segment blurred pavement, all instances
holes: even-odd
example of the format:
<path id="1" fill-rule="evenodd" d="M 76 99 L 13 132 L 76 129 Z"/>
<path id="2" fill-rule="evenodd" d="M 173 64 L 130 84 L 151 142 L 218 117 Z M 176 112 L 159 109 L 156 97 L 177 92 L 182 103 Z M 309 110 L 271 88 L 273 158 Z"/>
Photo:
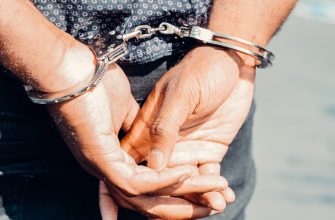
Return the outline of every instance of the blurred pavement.
<path id="1" fill-rule="evenodd" d="M 280 32 L 273 40 L 269 48 L 274 51 L 276 58 L 273 67 L 259 72 L 257 76 L 256 93 L 257 108 L 255 121 L 254 144 L 254 153 L 258 174 L 256 191 L 248 209 L 247 220 L 316 220 L 335 220 L 335 72 L 334 68 L 335 62 L 335 24 L 291 16 Z"/>

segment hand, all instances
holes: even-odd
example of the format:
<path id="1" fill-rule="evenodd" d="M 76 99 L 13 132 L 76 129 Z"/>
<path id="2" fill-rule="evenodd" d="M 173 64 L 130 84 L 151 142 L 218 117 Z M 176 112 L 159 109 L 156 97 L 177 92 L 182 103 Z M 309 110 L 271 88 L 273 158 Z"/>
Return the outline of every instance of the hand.
<path id="1" fill-rule="evenodd" d="M 143 157 L 134 159 L 138 161 L 148 158 L 148 165 L 159 170 L 165 168 L 169 160 L 176 142 L 182 138 L 192 138 L 196 135 L 198 139 L 201 138 L 210 141 L 216 141 L 225 145 L 229 145 L 238 131 L 246 117 L 250 107 L 253 95 L 254 68 L 239 66 L 239 60 L 233 53 L 224 51 L 210 47 L 199 47 L 190 52 L 182 61 L 164 75 L 157 83 L 138 115 L 131 129 L 121 143 L 124 149 L 128 151 L 132 149 Z M 231 101 L 227 105 L 228 97 Z"/>
<path id="2" fill-rule="evenodd" d="M 90 91 L 79 97 L 68 102 L 55 105 L 49 107 L 50 112 L 54 119 L 61 133 L 75 156 L 82 166 L 89 172 L 104 181 L 110 191 L 112 191 L 125 198 L 130 198 L 136 195 L 145 195 L 145 198 L 152 199 L 148 194 L 167 195 L 180 195 L 197 192 L 220 191 L 227 187 L 227 183 L 225 179 L 221 177 L 213 176 L 208 178 L 200 177 L 190 177 L 192 170 L 189 166 L 179 166 L 162 172 L 158 172 L 143 166 L 138 166 L 132 158 L 121 149 L 117 135 L 121 127 L 127 131 L 135 118 L 139 109 L 137 104 L 130 92 L 129 82 L 121 69 L 116 65 L 111 65 L 103 80 L 94 90 Z M 196 212 L 198 209 L 205 210 L 197 206 L 190 206 L 192 211 Z M 190 205 L 187 201 L 180 199 L 177 201 Z M 168 208 L 166 213 L 170 213 Z M 206 214 L 209 212 L 207 207 Z"/>
<path id="3" fill-rule="evenodd" d="M 117 219 L 117 210 L 119 205 L 122 207 L 136 211 L 148 217 L 162 219 L 186 219 L 203 218 L 218 213 L 217 211 L 213 210 L 209 207 L 205 207 L 198 203 L 194 204 L 191 202 L 181 198 L 166 196 L 160 196 L 160 194 L 165 195 L 174 195 L 191 194 L 195 192 L 223 191 L 227 188 L 228 184 L 222 177 L 213 175 L 199 176 L 193 175 L 197 170 L 197 166 L 188 166 L 190 171 L 192 169 L 192 177 L 173 186 L 165 188 L 166 189 L 156 193 L 144 194 L 136 196 L 130 196 L 124 193 L 116 187 L 109 187 L 100 180 L 99 193 L 99 201 L 102 218 L 105 220 L 110 220 Z M 166 169 L 167 173 L 170 169 Z M 150 175 L 147 179 L 150 180 Z"/>
<path id="4" fill-rule="evenodd" d="M 156 219 L 160 216 L 160 219 L 171 219 L 171 213 L 175 213 L 173 219 L 198 218 L 205 217 L 209 214 L 215 214 L 223 211 L 227 203 L 233 202 L 235 198 L 233 191 L 229 188 L 219 192 L 211 192 L 204 196 L 198 196 L 201 194 L 191 194 L 183 196 L 194 204 L 206 206 L 195 210 L 197 210 L 197 214 L 192 211 L 192 204 L 181 200 L 175 200 L 174 198 L 155 196 L 150 198 L 141 196 L 131 199 L 118 196 L 117 192 L 109 192 L 104 183 L 100 181 L 99 194 L 99 201 L 101 213 L 104 220 L 116 220 L 118 207 L 115 200 L 125 208 L 141 211 L 144 215 L 152 217 Z M 167 167 L 173 167 L 185 164 L 193 164 L 193 176 L 204 175 L 220 175 L 220 163 L 221 159 L 226 152 L 224 148 L 216 146 L 219 144 L 213 142 L 191 141 L 181 141 L 176 144 L 172 157 Z M 179 202 L 181 206 L 176 206 L 171 209 L 171 204 L 175 203 Z M 205 208 L 209 204 L 212 211 Z M 198 168 L 197 164 L 201 161 L 202 165 Z"/>
<path id="5" fill-rule="evenodd" d="M 132 158 L 122 151 L 120 147 L 117 135 L 122 126 L 126 131 L 129 128 L 139 109 L 137 104 L 130 92 L 129 82 L 121 69 L 116 65 L 111 65 L 102 82 L 94 89 L 77 98 L 65 103 L 50 106 L 50 111 L 57 125 L 75 156 L 84 168 L 101 179 L 105 179 L 107 184 L 118 186 L 119 189 L 130 195 L 139 195 L 149 193 L 167 193 L 170 189 L 171 185 L 176 184 L 181 185 L 180 188 L 176 188 L 173 193 L 180 195 L 184 192 L 189 193 L 189 189 L 181 183 L 190 176 L 190 171 L 187 166 L 174 168 L 167 171 L 159 173 L 146 167 L 136 165 Z M 220 188 L 226 184 L 225 179 L 219 179 L 218 183 L 208 188 Z"/>
<path id="6" fill-rule="evenodd" d="M 160 168 L 165 166 L 174 148 L 176 142 L 185 141 L 202 141 L 197 144 L 198 148 L 192 150 L 196 155 L 201 147 L 206 148 L 206 144 L 215 143 L 224 153 L 242 125 L 249 111 L 253 96 L 255 72 L 253 68 L 242 66 L 233 54 L 211 48 L 204 47 L 191 52 L 182 61 L 163 76 L 149 96 L 133 125 L 131 129 L 121 143 L 124 149 L 138 162 L 147 159 L 151 167 Z M 208 154 L 202 154 L 207 159 L 184 162 L 197 164 L 200 168 L 202 164 L 211 162 Z M 207 165 L 217 167 L 216 174 L 220 172 L 218 165 Z M 221 161 L 223 154 L 221 158 L 214 159 L 213 163 Z M 158 154 L 162 161 L 159 161 L 154 157 Z M 216 199 L 206 198 L 213 203 Z M 188 154 L 180 157 L 189 158 Z M 208 194 L 204 197 L 215 197 Z M 202 170 L 206 170 L 203 166 Z"/>
<path id="7" fill-rule="evenodd" d="M 187 141 L 179 141 L 176 145 L 171 158 L 168 164 L 168 167 L 174 167 L 180 165 L 187 164 L 193 164 L 196 168 L 194 175 L 215 175 L 220 176 L 220 164 L 223 158 L 227 151 L 227 147 L 222 145 L 220 143 L 202 140 L 189 140 Z M 212 209 L 221 212 L 225 209 L 227 204 L 235 201 L 235 195 L 233 191 L 230 187 L 228 187 L 222 191 L 218 192 L 210 192 L 202 194 L 197 193 L 186 195 L 183 197 L 196 204 L 207 206 Z"/>
<path id="8" fill-rule="evenodd" d="M 239 61 L 233 53 L 220 50 L 210 47 L 199 47 L 189 53 L 182 61 L 169 71 L 159 80 L 137 116 L 130 130 L 121 143 L 122 147 L 134 157 L 137 162 L 147 159 L 150 167 L 158 169 L 164 169 L 169 161 L 175 145 L 180 140 L 203 140 L 216 142 L 228 146 L 232 141 L 235 136 L 242 125 L 249 111 L 253 97 L 255 70 L 249 67 L 239 66 Z"/>
<path id="9" fill-rule="evenodd" d="M 195 219 L 202 218 L 218 213 L 218 212 L 210 209 L 210 208 L 195 204 L 184 199 L 175 197 L 166 196 L 150 195 L 146 195 L 131 197 L 126 196 L 122 193 L 114 188 L 107 189 L 107 186 L 100 180 L 99 193 L 99 202 L 101 214 L 103 220 L 116 220 L 118 212 L 118 205 L 124 208 L 136 211 L 150 218 L 155 219 L 172 219 L 176 220 L 183 219 Z"/>

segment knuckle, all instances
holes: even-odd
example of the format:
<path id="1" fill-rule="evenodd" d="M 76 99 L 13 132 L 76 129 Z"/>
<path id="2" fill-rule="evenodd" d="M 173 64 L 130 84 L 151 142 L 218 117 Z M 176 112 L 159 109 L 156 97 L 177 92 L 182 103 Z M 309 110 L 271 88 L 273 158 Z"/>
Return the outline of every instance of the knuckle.
<path id="1" fill-rule="evenodd" d="M 178 91 L 178 90 L 182 88 L 183 87 L 179 86 L 179 79 L 175 77 L 172 78 L 167 82 L 165 92 L 170 93 L 174 93 Z"/>
<path id="2" fill-rule="evenodd" d="M 153 88 L 151 93 L 154 97 L 158 98 L 162 92 L 164 87 L 164 86 L 159 83 L 156 83 Z"/>
<path id="3" fill-rule="evenodd" d="M 150 134 L 153 138 L 157 137 L 159 138 L 169 136 L 170 132 L 168 130 L 168 126 L 165 126 L 163 122 L 163 121 L 164 120 L 159 118 L 155 120 L 150 130 Z"/>

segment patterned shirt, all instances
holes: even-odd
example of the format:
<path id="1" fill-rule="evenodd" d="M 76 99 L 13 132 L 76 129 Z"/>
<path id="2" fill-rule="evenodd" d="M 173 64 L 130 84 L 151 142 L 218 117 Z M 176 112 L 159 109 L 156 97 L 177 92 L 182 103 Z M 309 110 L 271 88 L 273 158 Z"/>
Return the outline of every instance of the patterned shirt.
<path id="1" fill-rule="evenodd" d="M 196 25 L 205 27 L 207 25 L 211 0 L 33 0 L 34 4 L 42 13 L 46 17 L 60 29 L 67 32 L 80 41 L 94 48 L 98 55 L 104 53 L 113 40 L 112 34 L 115 36 L 133 31 L 136 26 L 145 24 L 156 27 L 162 22 L 168 22 L 177 26 L 186 25 Z M 121 63 L 144 63 L 187 50 L 190 45 L 182 39 L 167 35 L 155 34 L 151 39 L 136 39 L 130 42 L 128 55 L 121 60 Z"/>

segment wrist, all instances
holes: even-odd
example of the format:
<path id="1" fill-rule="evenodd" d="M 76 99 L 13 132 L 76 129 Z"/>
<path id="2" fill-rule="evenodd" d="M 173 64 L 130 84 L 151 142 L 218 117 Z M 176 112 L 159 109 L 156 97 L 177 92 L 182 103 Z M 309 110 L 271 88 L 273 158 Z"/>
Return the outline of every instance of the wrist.
<path id="1" fill-rule="evenodd" d="M 60 49 L 58 53 L 54 53 L 60 58 L 58 62 L 56 57 L 54 62 L 50 62 L 49 68 L 45 69 L 46 72 L 42 73 L 40 79 L 42 80 L 36 80 L 35 85 L 30 85 L 39 91 L 51 93 L 66 91 L 77 87 L 86 82 L 91 78 L 95 70 L 96 60 L 95 56 L 89 48 L 83 44 L 79 42 L 74 40 L 70 40 L 64 47 Z"/>
<path id="2" fill-rule="evenodd" d="M 190 53 L 190 55 L 194 54 L 194 56 L 198 56 L 202 57 L 202 61 L 208 59 L 209 64 L 210 63 L 215 63 L 221 65 L 223 69 L 224 68 L 228 66 L 238 69 L 237 74 L 238 72 L 238 76 L 241 72 L 247 72 L 250 74 L 255 74 L 256 70 L 255 66 L 246 65 L 245 61 L 239 56 L 238 52 L 232 49 L 228 49 L 218 48 L 219 47 L 204 45 L 206 46 L 199 46 L 193 49 Z M 228 71 L 229 73 L 233 73 L 235 71 Z"/>
<path id="3" fill-rule="evenodd" d="M 240 69 L 243 68 L 250 68 L 255 69 L 257 65 L 261 64 L 259 63 L 261 62 L 254 57 L 250 55 L 246 54 L 243 53 L 232 49 L 228 49 L 227 52 L 230 56 L 234 58 L 234 59 L 238 65 Z"/>
<path id="4" fill-rule="evenodd" d="M 217 48 L 219 47 L 204 45 L 206 46 L 199 46 L 195 48 L 190 52 L 192 53 L 199 54 L 200 56 L 208 58 L 212 60 L 217 60 L 215 61 L 220 62 L 223 60 L 229 60 L 240 68 L 246 65 L 244 61 L 239 55 L 237 51 L 231 49 Z"/>
<path id="5" fill-rule="evenodd" d="M 223 20 L 215 16 L 212 16 L 208 26 L 208 28 L 212 31 L 226 35 L 238 38 L 246 41 L 251 42 L 262 47 L 266 47 L 271 36 L 268 30 L 263 28 L 259 26 L 257 22 L 251 19 L 251 20 L 238 19 L 238 21 L 233 20 L 229 19 Z M 254 56 L 238 51 L 232 49 L 228 49 L 235 55 L 236 55 L 243 64 L 245 66 L 253 68 L 261 64 L 260 60 Z M 231 40 L 222 38 L 215 39 L 224 43 L 232 44 L 236 46 L 240 47 L 252 52 L 259 53 L 260 51 L 252 45 L 245 44 L 241 42 Z"/>
<path id="6" fill-rule="evenodd" d="M 258 41 L 254 40 L 255 38 L 248 34 L 249 37 L 242 37 L 246 35 L 242 34 L 229 34 L 217 32 L 218 34 L 213 38 L 218 44 L 222 43 L 223 45 L 227 45 L 227 51 L 239 60 L 240 64 L 251 68 L 259 67 L 263 68 L 267 66 L 267 64 L 272 62 L 273 57 L 272 52 L 268 50 L 258 43 Z"/>

